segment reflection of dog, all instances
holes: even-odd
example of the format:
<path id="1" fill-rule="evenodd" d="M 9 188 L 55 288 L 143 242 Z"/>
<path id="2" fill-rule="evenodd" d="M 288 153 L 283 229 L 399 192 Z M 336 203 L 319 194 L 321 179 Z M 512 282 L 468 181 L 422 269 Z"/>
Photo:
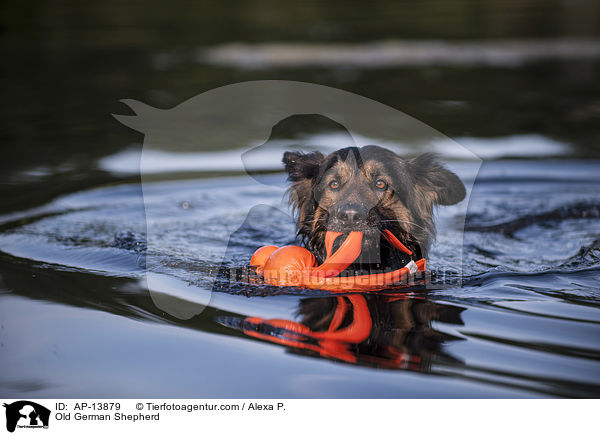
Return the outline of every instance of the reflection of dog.
<path id="1" fill-rule="evenodd" d="M 354 295 L 301 299 L 298 311 L 299 321 L 288 319 L 268 319 L 256 317 L 219 317 L 218 322 L 226 326 L 238 329 L 248 336 L 286 346 L 290 352 L 340 361 L 352 364 L 427 372 L 435 371 L 433 362 L 456 363 L 456 359 L 444 351 L 444 344 L 463 339 L 435 329 L 434 323 L 462 324 L 461 315 L 463 308 L 429 301 L 424 298 L 415 298 L 403 293 L 380 295 Z"/>
<path id="2" fill-rule="evenodd" d="M 348 344 L 348 349 L 354 356 L 354 363 L 385 368 L 405 369 L 426 372 L 430 372 L 432 360 L 451 362 L 456 360 L 443 350 L 443 345 L 459 338 L 434 329 L 431 322 L 462 325 L 461 312 L 465 309 L 449 305 L 443 305 L 423 299 L 409 298 L 402 294 L 381 296 L 377 295 L 357 295 L 349 296 L 364 298 L 370 317 L 370 331 L 367 338 L 357 343 Z M 316 333 L 329 330 L 336 320 L 341 328 L 347 327 L 356 321 L 356 310 L 346 310 L 340 320 L 339 310 L 342 297 L 326 297 L 301 299 L 298 312 L 301 323 Z M 327 355 L 338 359 L 337 355 Z"/>
<path id="3" fill-rule="evenodd" d="M 6 424 L 8 432 L 13 432 L 18 424 L 22 426 L 39 426 L 38 418 L 46 428 L 49 424 L 50 410 L 34 402 L 24 400 L 2 405 L 6 408 Z"/>
<path id="4" fill-rule="evenodd" d="M 409 160 L 404 159 L 391 151 L 378 146 L 367 146 L 362 148 L 352 147 L 341 149 L 327 156 L 317 152 L 308 153 L 286 152 L 283 158 L 286 170 L 292 183 L 289 192 L 291 204 L 297 212 L 297 229 L 308 248 L 312 250 L 321 262 L 324 258 L 324 239 L 326 231 L 348 232 L 359 231 L 363 233 L 363 245 L 361 255 L 355 262 L 354 269 L 380 270 L 388 268 L 396 269 L 405 265 L 409 260 L 404 253 L 393 248 L 382 235 L 383 230 L 389 230 L 419 258 L 426 257 L 428 248 L 435 234 L 433 211 L 435 205 L 452 205 L 465 198 L 465 187 L 456 175 L 442 166 L 433 154 L 424 154 Z"/>

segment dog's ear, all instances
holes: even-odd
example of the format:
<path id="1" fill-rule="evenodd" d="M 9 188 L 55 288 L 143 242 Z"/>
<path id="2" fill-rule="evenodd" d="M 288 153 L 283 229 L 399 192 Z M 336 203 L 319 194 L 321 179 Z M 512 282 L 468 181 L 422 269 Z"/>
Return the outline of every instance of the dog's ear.
<path id="1" fill-rule="evenodd" d="M 425 153 L 413 159 L 409 160 L 409 162 L 413 168 L 416 179 L 416 183 L 428 192 L 431 192 L 436 195 L 435 202 L 441 205 L 452 205 L 461 201 L 465 198 L 466 192 L 463 182 L 459 179 L 457 175 L 445 168 L 440 164 L 436 155 L 432 153 Z"/>
<path id="2" fill-rule="evenodd" d="M 288 180 L 293 183 L 288 190 L 289 200 L 290 204 L 297 214 L 298 222 L 303 222 L 314 213 L 315 203 L 310 199 L 313 197 L 312 190 L 313 180 L 316 176 L 319 167 L 324 160 L 324 156 L 319 152 L 304 153 L 294 152 L 284 152 L 283 161 L 288 176 Z"/>
<path id="3" fill-rule="evenodd" d="M 324 155 L 317 151 L 308 153 L 294 152 L 289 151 L 285 152 L 282 160 L 285 166 L 285 169 L 288 174 L 288 180 L 295 182 L 307 179 L 312 179 L 316 174 L 319 167 L 324 159 Z"/>

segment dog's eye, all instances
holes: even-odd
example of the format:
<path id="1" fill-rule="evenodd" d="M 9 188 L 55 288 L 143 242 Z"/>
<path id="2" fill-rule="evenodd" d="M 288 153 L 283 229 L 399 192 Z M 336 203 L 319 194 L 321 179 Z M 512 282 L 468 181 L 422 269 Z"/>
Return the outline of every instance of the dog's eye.
<path id="1" fill-rule="evenodd" d="M 340 183 L 336 180 L 334 180 L 329 183 L 329 187 L 334 190 L 338 189 L 340 187 Z"/>
<path id="2" fill-rule="evenodd" d="M 375 183 L 375 187 L 378 189 L 383 190 L 387 188 L 387 184 L 384 180 L 378 179 Z"/>

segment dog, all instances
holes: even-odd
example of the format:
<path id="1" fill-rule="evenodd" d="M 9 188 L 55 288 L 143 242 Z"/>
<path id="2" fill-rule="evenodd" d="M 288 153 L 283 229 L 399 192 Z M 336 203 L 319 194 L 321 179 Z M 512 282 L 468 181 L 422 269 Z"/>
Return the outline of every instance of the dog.
<path id="1" fill-rule="evenodd" d="M 289 201 L 296 217 L 297 235 L 321 263 L 325 257 L 325 235 L 328 230 L 347 234 L 352 231 L 363 232 L 363 244 L 360 256 L 345 272 L 346 274 L 373 273 L 400 268 L 412 259 L 410 255 L 396 249 L 382 236 L 384 230 L 388 230 L 412 252 L 415 259 L 426 258 L 431 244 L 435 237 L 434 208 L 439 205 L 453 205 L 463 200 L 466 194 L 465 186 L 458 176 L 443 166 L 435 154 L 426 153 L 411 159 L 405 159 L 388 149 L 374 145 L 362 147 L 349 147 L 338 150 L 326 156 L 319 152 L 304 153 L 288 151 L 284 153 L 283 162 L 291 185 L 288 190 Z M 338 248 L 342 241 L 340 236 L 336 242 Z"/>

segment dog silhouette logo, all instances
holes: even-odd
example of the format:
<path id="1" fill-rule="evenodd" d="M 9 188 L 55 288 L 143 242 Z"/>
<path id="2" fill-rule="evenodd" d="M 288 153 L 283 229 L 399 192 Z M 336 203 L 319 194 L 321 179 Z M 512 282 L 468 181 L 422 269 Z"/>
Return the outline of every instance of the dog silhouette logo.
<path id="1" fill-rule="evenodd" d="M 16 428 L 48 428 L 50 415 L 51 411 L 45 407 L 34 402 L 22 400 L 3 405 L 6 409 L 6 427 L 9 432 L 14 432 Z"/>

